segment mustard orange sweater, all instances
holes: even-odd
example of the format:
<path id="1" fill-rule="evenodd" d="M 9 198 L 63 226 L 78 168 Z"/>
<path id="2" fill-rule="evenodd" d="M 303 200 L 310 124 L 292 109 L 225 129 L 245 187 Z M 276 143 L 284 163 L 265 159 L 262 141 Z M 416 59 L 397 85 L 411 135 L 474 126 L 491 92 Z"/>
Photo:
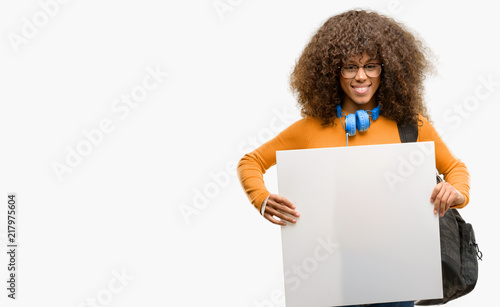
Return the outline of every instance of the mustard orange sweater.
<path id="1" fill-rule="evenodd" d="M 335 127 L 322 127 L 319 119 L 307 116 L 290 125 L 275 137 L 251 152 L 244 155 L 237 165 L 237 174 L 241 184 L 249 200 L 259 212 L 264 201 L 271 193 L 266 189 L 263 179 L 263 174 L 272 166 L 276 164 L 276 150 L 283 150 L 304 149 L 346 146 L 346 135 L 339 118 L 335 118 Z M 465 201 L 453 208 L 463 208 L 469 203 L 469 173 L 464 163 L 453 155 L 437 133 L 434 127 L 423 117 L 419 115 L 423 125 L 419 126 L 417 142 L 434 141 L 435 149 L 436 167 L 439 173 L 444 175 L 444 179 L 465 196 Z M 349 137 L 349 146 L 401 143 L 396 122 L 381 115 L 377 120 L 373 121 L 367 131 L 363 132 L 357 131 L 356 135 Z"/>

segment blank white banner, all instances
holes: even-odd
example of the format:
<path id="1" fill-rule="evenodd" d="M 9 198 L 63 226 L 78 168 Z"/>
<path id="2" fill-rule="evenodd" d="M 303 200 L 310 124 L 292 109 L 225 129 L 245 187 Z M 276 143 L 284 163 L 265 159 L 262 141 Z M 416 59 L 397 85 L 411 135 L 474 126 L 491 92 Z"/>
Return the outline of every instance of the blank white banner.
<path id="1" fill-rule="evenodd" d="M 431 193 L 436 183 L 434 142 L 412 143 L 277 151 L 277 169 L 279 194 L 294 202 L 300 215 L 296 224 L 288 223 L 281 230 L 286 302 L 287 307 L 303 306 L 318 307 L 442 298 L 442 282 L 438 215 L 433 214 L 433 206 L 430 202 Z"/>

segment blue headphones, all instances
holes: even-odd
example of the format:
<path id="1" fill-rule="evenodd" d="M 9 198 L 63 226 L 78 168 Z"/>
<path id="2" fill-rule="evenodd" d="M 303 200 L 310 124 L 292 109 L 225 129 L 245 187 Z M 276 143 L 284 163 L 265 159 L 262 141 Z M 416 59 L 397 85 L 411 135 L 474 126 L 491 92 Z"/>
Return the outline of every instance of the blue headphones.
<path id="1" fill-rule="evenodd" d="M 357 110 L 354 114 L 350 114 L 346 116 L 345 121 L 345 125 L 344 129 L 348 136 L 354 136 L 356 133 L 356 129 L 362 132 L 366 131 L 369 127 L 372 121 L 376 120 L 380 114 L 381 105 L 378 103 L 377 107 L 372 110 L 364 111 L 366 110 Z M 337 107 L 337 117 L 341 120 L 342 115 L 346 115 L 346 113 L 342 112 L 340 104 Z"/>

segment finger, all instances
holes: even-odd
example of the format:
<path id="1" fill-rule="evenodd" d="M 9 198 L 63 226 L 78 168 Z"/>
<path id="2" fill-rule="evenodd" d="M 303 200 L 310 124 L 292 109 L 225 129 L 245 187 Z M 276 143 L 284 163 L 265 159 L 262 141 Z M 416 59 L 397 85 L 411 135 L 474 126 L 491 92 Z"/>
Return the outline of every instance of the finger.
<path id="1" fill-rule="evenodd" d="M 268 198 L 278 203 L 283 204 L 289 207 L 290 208 L 295 208 L 295 206 L 291 201 L 284 197 L 276 194 L 270 194 L 272 195 Z"/>
<path id="2" fill-rule="evenodd" d="M 440 217 L 444 216 L 445 212 L 449 209 L 450 205 L 451 191 L 448 189 L 443 196 L 441 200 L 440 213 Z"/>
<path id="3" fill-rule="evenodd" d="M 279 218 L 283 221 L 287 221 L 293 223 L 297 222 L 296 221 L 294 218 L 287 215 L 280 211 L 273 208 L 270 208 L 270 213 Z"/>
<path id="4" fill-rule="evenodd" d="M 266 206 L 264 214 L 264 218 L 265 217 L 269 220 L 275 224 L 284 225 L 282 226 L 286 225 L 286 222 L 280 218 L 281 219 L 277 219 L 274 217 L 278 217 L 278 211 L 271 207 L 268 207 Z"/>
<path id="5" fill-rule="evenodd" d="M 295 219 L 273 208 L 269 208 L 269 211 L 267 207 L 266 206 L 266 211 L 267 211 L 271 214 L 278 217 L 279 218 L 283 221 L 287 221 L 293 223 L 297 222 L 296 221 Z"/>
<path id="6" fill-rule="evenodd" d="M 434 188 L 431 194 L 431 200 L 430 198 L 431 203 L 434 203 L 435 200 L 442 187 L 443 183 L 442 182 L 438 184 L 434 187 Z"/>
<path id="7" fill-rule="evenodd" d="M 440 190 L 436 197 L 435 196 L 434 207 L 434 214 L 438 214 L 439 210 L 442 200 L 442 198 L 444 194 L 446 189 L 442 186 L 441 186 Z"/>
<path id="8" fill-rule="evenodd" d="M 274 224 L 281 225 L 285 226 L 287 224 L 283 221 L 281 221 L 274 218 L 272 214 L 265 212 L 264 215 L 265 218 Z"/>
<path id="9" fill-rule="evenodd" d="M 268 200 L 266 207 L 269 206 L 274 209 L 284 212 L 297 217 L 301 215 L 296 211 L 282 204 L 276 202 L 272 200 Z"/>

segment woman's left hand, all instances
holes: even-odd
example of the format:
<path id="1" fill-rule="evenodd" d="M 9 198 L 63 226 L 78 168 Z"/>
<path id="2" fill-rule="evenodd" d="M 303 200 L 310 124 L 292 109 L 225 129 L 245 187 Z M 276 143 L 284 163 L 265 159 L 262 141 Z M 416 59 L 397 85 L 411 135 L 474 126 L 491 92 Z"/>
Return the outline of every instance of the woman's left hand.
<path id="1" fill-rule="evenodd" d="M 439 211 L 441 218 L 449 208 L 453 206 L 462 204 L 465 200 L 464 196 L 454 188 L 450 183 L 444 181 L 437 184 L 433 190 L 430 201 L 434 204 L 434 214 L 438 214 Z"/>

